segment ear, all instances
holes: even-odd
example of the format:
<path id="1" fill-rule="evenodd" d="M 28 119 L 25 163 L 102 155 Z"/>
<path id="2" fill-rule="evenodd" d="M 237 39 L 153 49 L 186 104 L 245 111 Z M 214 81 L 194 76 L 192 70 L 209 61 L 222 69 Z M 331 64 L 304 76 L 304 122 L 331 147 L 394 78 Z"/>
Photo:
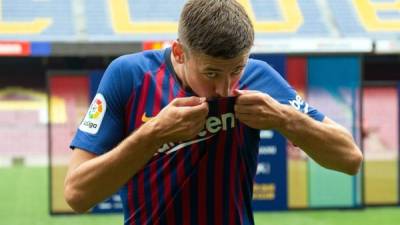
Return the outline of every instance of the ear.
<path id="1" fill-rule="evenodd" d="M 172 54 L 176 62 L 180 64 L 183 64 L 185 60 L 184 51 L 182 44 L 178 41 L 174 41 L 171 46 Z"/>

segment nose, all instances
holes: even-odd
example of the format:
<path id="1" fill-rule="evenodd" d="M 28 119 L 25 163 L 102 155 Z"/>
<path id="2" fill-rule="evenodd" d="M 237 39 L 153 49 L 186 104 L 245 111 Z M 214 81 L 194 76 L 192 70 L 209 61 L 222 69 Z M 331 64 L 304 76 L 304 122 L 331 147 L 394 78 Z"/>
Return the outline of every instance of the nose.
<path id="1" fill-rule="evenodd" d="M 218 97 L 227 97 L 229 95 L 230 91 L 231 84 L 230 86 L 231 81 L 230 76 L 223 77 L 225 78 L 216 81 L 215 88 L 215 92 Z"/>

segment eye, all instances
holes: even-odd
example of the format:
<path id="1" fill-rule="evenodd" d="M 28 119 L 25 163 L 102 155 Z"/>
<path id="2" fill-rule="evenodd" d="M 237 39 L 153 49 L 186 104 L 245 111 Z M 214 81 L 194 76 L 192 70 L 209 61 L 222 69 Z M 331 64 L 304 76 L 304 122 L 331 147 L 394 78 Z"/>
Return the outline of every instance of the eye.
<path id="1" fill-rule="evenodd" d="M 217 77 L 217 73 L 215 72 L 209 72 L 205 73 L 205 76 L 209 78 L 213 78 Z"/>
<path id="2" fill-rule="evenodd" d="M 240 75 L 242 72 L 243 68 L 239 68 L 241 69 L 238 69 L 234 71 L 233 71 L 231 75 L 234 76 Z"/>

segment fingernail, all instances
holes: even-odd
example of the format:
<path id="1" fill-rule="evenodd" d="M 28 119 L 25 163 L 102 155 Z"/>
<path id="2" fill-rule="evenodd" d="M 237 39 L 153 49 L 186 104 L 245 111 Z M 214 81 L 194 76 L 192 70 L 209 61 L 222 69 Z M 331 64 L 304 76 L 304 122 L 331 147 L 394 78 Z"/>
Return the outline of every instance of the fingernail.
<path id="1" fill-rule="evenodd" d="M 200 97 L 200 103 L 202 103 L 206 101 L 206 98 L 204 97 Z"/>
<path id="2" fill-rule="evenodd" d="M 238 89 L 235 89 L 235 92 L 239 94 L 243 94 L 243 91 Z"/>

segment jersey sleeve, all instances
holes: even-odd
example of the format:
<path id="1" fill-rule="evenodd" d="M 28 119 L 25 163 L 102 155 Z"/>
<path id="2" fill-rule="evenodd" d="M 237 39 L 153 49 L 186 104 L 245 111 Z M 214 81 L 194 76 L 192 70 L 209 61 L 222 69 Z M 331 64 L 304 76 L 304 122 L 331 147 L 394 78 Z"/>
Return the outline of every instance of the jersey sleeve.
<path id="1" fill-rule="evenodd" d="M 115 147 L 124 137 L 124 107 L 129 97 L 133 91 L 133 81 L 127 73 L 124 73 L 124 61 L 122 56 L 111 63 L 106 70 L 102 78 L 95 96 L 70 145 L 71 149 L 79 148 L 98 155 L 105 153 Z"/>
<path id="2" fill-rule="evenodd" d="M 287 82 L 278 72 L 265 62 L 257 60 L 251 60 L 250 58 L 249 63 L 250 64 L 248 69 L 246 69 L 245 74 L 241 83 L 241 87 L 247 89 L 252 90 L 256 90 L 267 94 L 282 104 L 290 105 L 300 111 L 307 114 L 314 119 L 318 121 L 322 121 L 325 117 L 322 113 L 308 104 Z"/>

